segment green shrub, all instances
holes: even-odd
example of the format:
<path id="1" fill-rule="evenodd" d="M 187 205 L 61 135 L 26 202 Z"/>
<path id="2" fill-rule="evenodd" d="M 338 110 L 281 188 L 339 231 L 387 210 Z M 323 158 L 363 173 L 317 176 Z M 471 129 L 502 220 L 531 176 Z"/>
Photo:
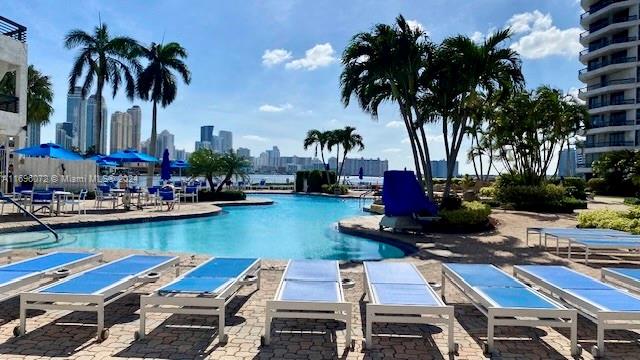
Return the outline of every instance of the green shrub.
<path id="1" fill-rule="evenodd" d="M 586 203 L 585 201 L 566 196 L 566 192 L 565 188 L 559 185 L 549 184 L 545 184 L 537 186 L 525 185 L 504 185 L 504 183 L 500 183 L 501 186 L 497 186 L 495 200 L 499 201 L 505 208 L 527 211 L 552 212 L 571 212 L 575 209 L 586 208 Z"/>
<path id="2" fill-rule="evenodd" d="M 588 180 L 586 185 L 591 191 L 597 194 L 606 194 L 607 190 L 607 185 L 605 179 L 597 177 L 595 177 Z"/>
<path id="3" fill-rule="evenodd" d="M 246 200 L 246 194 L 241 191 L 223 191 L 219 193 L 205 190 L 200 190 L 198 196 L 200 201 L 231 201 Z"/>
<path id="4" fill-rule="evenodd" d="M 323 183 L 322 182 L 322 176 L 321 171 L 317 170 L 312 170 L 309 174 L 307 186 L 308 186 L 308 192 L 320 192 L 322 188 Z"/>
<path id="5" fill-rule="evenodd" d="M 330 194 L 334 194 L 336 193 L 336 189 L 338 189 L 338 194 L 343 195 L 347 194 L 349 191 L 348 187 L 344 185 L 340 185 L 334 184 L 330 185 L 326 184 L 323 184 L 321 188 L 321 192 L 323 193 Z"/>
<path id="6" fill-rule="evenodd" d="M 491 212 L 490 206 L 477 201 L 471 202 L 463 202 L 460 208 L 455 210 L 441 210 L 439 214 L 441 221 L 444 225 L 448 225 L 456 227 L 464 227 L 481 225 L 486 223 Z"/>
<path id="7" fill-rule="evenodd" d="M 461 208 L 462 206 L 462 199 L 459 197 L 455 195 L 450 195 L 446 197 L 443 197 L 440 201 L 440 207 L 438 207 L 442 210 L 456 210 Z"/>
<path id="8" fill-rule="evenodd" d="M 297 172 L 296 173 L 295 184 L 296 188 L 295 192 L 303 192 L 304 190 L 304 179 L 308 179 L 309 173 L 309 171 L 299 171 Z"/>
<path id="9" fill-rule="evenodd" d="M 336 173 L 333 171 L 313 170 L 311 171 L 300 171 L 296 172 L 296 192 L 303 192 L 305 180 L 307 181 L 307 192 L 322 192 L 322 185 L 329 184 L 336 184 Z"/>
<path id="10" fill-rule="evenodd" d="M 494 186 L 486 186 L 488 187 L 483 187 L 479 189 L 479 195 L 483 197 L 495 198 L 496 196 L 496 187 Z"/>
<path id="11" fill-rule="evenodd" d="M 624 198 L 624 204 L 635 206 L 636 205 L 640 205 L 640 198 L 634 197 L 626 197 L 628 198 Z"/>
<path id="12" fill-rule="evenodd" d="M 604 209 L 582 212 L 577 216 L 578 223 L 578 227 L 585 228 L 595 228 L 610 229 L 630 232 L 636 234 L 640 234 L 640 207 L 634 207 L 633 209 L 627 212 Z"/>

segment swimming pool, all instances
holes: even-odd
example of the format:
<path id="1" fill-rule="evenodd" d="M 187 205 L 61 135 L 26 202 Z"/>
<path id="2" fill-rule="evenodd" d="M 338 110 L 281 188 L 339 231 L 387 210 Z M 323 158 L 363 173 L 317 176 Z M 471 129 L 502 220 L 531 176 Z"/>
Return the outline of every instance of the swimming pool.
<path id="1" fill-rule="evenodd" d="M 111 248 L 200 253 L 228 257 L 259 257 L 271 259 L 321 259 L 354 260 L 398 258 L 406 255 L 406 249 L 386 243 L 340 233 L 337 229 L 337 221 L 362 214 L 358 200 L 298 195 L 272 195 L 264 196 L 252 195 L 252 197 L 266 197 L 274 200 L 274 205 L 228 207 L 218 216 L 201 218 L 144 223 L 63 229 L 59 230 L 64 240 L 64 246 L 103 249 Z"/>

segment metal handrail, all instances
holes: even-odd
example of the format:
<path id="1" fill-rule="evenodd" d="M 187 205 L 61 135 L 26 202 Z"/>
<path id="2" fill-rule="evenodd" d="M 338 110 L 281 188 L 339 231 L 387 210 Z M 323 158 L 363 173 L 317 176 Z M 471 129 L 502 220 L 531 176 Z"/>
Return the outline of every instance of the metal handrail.
<path id="1" fill-rule="evenodd" d="M 59 242 L 60 238 L 58 233 L 49 226 L 36 217 L 33 213 L 30 212 L 20 204 L 13 199 L 5 196 L 0 193 L 0 200 L 2 200 L 7 201 L 11 203 L 26 214 L 28 215 L 47 230 L 53 234 L 57 242 Z"/>
<path id="2" fill-rule="evenodd" d="M 589 8 L 589 10 L 581 14 L 580 18 L 582 19 L 587 16 L 590 15 L 594 14 L 599 11 L 607 7 L 612 4 L 619 2 L 625 1 L 627 0 L 609 0 L 607 1 L 603 1 L 595 4 Z"/>
<path id="3" fill-rule="evenodd" d="M 611 19 L 613 20 L 609 22 L 605 22 L 589 28 L 590 29 L 585 31 L 580 34 L 580 39 L 581 39 L 609 26 L 610 25 L 618 24 L 630 21 L 633 21 L 638 19 L 638 15 L 631 15 L 633 16 L 622 17 Z"/>

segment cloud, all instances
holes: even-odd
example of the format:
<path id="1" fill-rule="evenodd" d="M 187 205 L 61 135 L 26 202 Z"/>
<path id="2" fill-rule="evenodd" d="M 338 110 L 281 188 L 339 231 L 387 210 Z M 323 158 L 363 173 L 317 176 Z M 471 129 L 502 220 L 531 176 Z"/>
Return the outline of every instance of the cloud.
<path id="1" fill-rule="evenodd" d="M 269 140 L 268 138 L 256 135 L 245 135 L 241 137 L 246 140 L 260 142 L 268 142 Z"/>
<path id="2" fill-rule="evenodd" d="M 475 43 L 480 43 L 484 41 L 485 36 L 482 32 L 476 31 L 475 31 L 470 37 L 472 41 L 477 42 Z"/>
<path id="3" fill-rule="evenodd" d="M 579 89 L 575 87 L 571 87 L 568 91 L 568 94 L 572 96 L 576 102 L 581 104 L 585 104 L 586 102 L 578 97 L 579 93 Z"/>
<path id="4" fill-rule="evenodd" d="M 318 44 L 310 49 L 306 50 L 304 58 L 295 59 L 285 64 L 285 68 L 290 69 L 297 69 L 314 70 L 321 67 L 325 67 L 335 62 L 337 60 L 334 56 L 335 52 L 330 43 Z"/>
<path id="5" fill-rule="evenodd" d="M 270 113 L 277 112 L 281 112 L 293 108 L 292 104 L 287 103 L 279 106 L 276 105 L 264 104 L 259 107 L 259 111 L 264 112 L 272 112 Z"/>
<path id="6" fill-rule="evenodd" d="M 404 123 L 400 121 L 394 120 L 396 121 L 391 121 L 386 124 L 385 127 L 390 128 L 400 128 Z"/>
<path id="7" fill-rule="evenodd" d="M 507 23 L 516 34 L 523 34 L 520 38 L 510 46 L 525 59 L 538 59 L 550 56 L 555 56 L 576 57 L 583 47 L 579 42 L 579 36 L 583 29 L 576 27 L 565 29 L 560 29 L 553 25 L 550 14 L 542 14 L 540 11 L 536 10 L 532 12 L 517 14 L 512 16 Z"/>
<path id="8" fill-rule="evenodd" d="M 410 28 L 414 30 L 418 30 L 422 31 L 425 35 L 429 36 L 430 34 L 431 33 L 427 30 L 426 29 L 423 24 L 416 20 L 407 20 L 407 23 Z"/>
<path id="9" fill-rule="evenodd" d="M 408 144 L 410 143 L 410 139 L 407 137 L 406 137 L 400 141 L 402 142 L 400 143 L 404 144 Z"/>
<path id="10" fill-rule="evenodd" d="M 403 151 L 402 149 L 398 148 L 387 148 L 382 150 L 383 153 L 399 153 Z"/>
<path id="11" fill-rule="evenodd" d="M 292 53 L 284 49 L 266 49 L 262 57 L 262 64 L 269 67 L 286 61 L 292 58 Z"/>

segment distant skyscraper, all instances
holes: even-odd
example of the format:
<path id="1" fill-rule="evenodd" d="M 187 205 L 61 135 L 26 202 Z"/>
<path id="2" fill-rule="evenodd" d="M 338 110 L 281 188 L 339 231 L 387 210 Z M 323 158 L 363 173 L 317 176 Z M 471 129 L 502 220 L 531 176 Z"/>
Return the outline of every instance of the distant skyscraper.
<path id="1" fill-rule="evenodd" d="M 175 152 L 175 160 L 183 161 L 187 161 L 188 160 L 186 156 L 187 152 L 183 149 L 176 149 Z"/>
<path id="2" fill-rule="evenodd" d="M 65 122 L 61 123 L 56 123 L 56 144 L 67 150 L 71 150 L 73 143 L 73 139 L 72 135 L 73 131 L 73 124 L 69 122 Z"/>
<path id="3" fill-rule="evenodd" d="M 86 124 L 86 148 L 87 150 L 96 144 L 94 137 L 95 132 L 95 128 L 97 125 L 97 118 L 95 95 L 91 95 L 87 101 Z M 107 133 L 107 124 L 108 122 L 106 102 L 104 98 L 102 100 L 102 116 L 101 145 L 102 143 L 101 149 L 94 149 L 101 154 L 106 154 L 107 150 L 106 151 L 107 143 L 106 145 Z"/>
<path id="4" fill-rule="evenodd" d="M 267 165 L 272 167 L 276 167 L 280 166 L 280 152 L 278 147 L 276 146 L 272 146 L 274 147 L 270 150 L 266 150 L 267 156 Z"/>
<path id="5" fill-rule="evenodd" d="M 241 147 L 239 147 L 236 152 L 238 156 L 248 159 L 251 157 L 250 153 L 250 149 Z"/>
<path id="6" fill-rule="evenodd" d="M 213 150 L 212 145 L 210 142 L 206 141 L 196 141 L 195 144 L 195 150 L 206 149 Z"/>
<path id="7" fill-rule="evenodd" d="M 220 130 L 218 136 L 220 143 L 220 152 L 225 152 L 225 153 L 233 150 L 233 147 L 232 132 L 223 130 Z"/>
<path id="8" fill-rule="evenodd" d="M 87 130 L 86 126 L 87 102 L 81 95 L 81 87 L 77 86 L 72 91 L 68 92 L 67 99 L 67 115 L 66 122 L 73 124 L 73 129 L 72 140 L 73 146 L 77 146 L 82 151 L 86 151 L 86 134 Z"/>
<path id="9" fill-rule="evenodd" d="M 134 105 L 134 106 L 128 109 L 127 112 L 131 117 L 132 125 L 132 142 L 130 146 L 131 148 L 138 149 L 140 148 L 141 136 L 141 109 L 138 105 Z"/>
<path id="10" fill-rule="evenodd" d="M 577 172 L 576 150 L 574 147 L 570 149 L 564 149 L 559 153 L 558 176 L 575 176 Z"/>
<path id="11" fill-rule="evenodd" d="M 379 159 L 366 159 L 361 157 L 360 159 L 348 158 L 344 161 L 343 170 L 343 174 L 349 176 L 354 176 L 359 175 L 360 168 L 364 169 L 363 170 L 363 176 L 374 176 L 379 177 L 384 175 L 384 172 L 388 170 L 388 161 Z"/>
<path id="12" fill-rule="evenodd" d="M 28 123 L 27 126 L 27 146 L 30 147 L 37 146 L 41 144 L 41 125 L 40 125 L 36 123 Z"/>
<path id="13" fill-rule="evenodd" d="M 124 112 L 117 111 L 111 115 L 110 142 L 110 151 L 114 152 L 131 148 L 137 149 L 139 145 L 134 143 L 134 134 L 135 128 L 133 119 L 129 112 L 124 113 Z"/>
<path id="14" fill-rule="evenodd" d="M 432 175 L 432 177 L 437 178 L 446 178 L 447 176 L 447 161 L 445 160 L 438 160 L 436 161 L 431 161 Z M 456 161 L 453 173 L 454 178 L 455 177 L 459 176 L 458 171 L 458 161 Z"/>
<path id="15" fill-rule="evenodd" d="M 213 143 L 214 131 L 214 126 L 201 126 L 201 130 L 200 139 L 201 142 L 206 142 Z"/>
<path id="16" fill-rule="evenodd" d="M 175 147 L 174 142 L 176 137 L 168 131 L 164 130 L 157 135 L 156 151 L 155 156 L 161 159 L 163 155 L 164 150 L 168 148 L 170 159 L 175 159 Z"/>

